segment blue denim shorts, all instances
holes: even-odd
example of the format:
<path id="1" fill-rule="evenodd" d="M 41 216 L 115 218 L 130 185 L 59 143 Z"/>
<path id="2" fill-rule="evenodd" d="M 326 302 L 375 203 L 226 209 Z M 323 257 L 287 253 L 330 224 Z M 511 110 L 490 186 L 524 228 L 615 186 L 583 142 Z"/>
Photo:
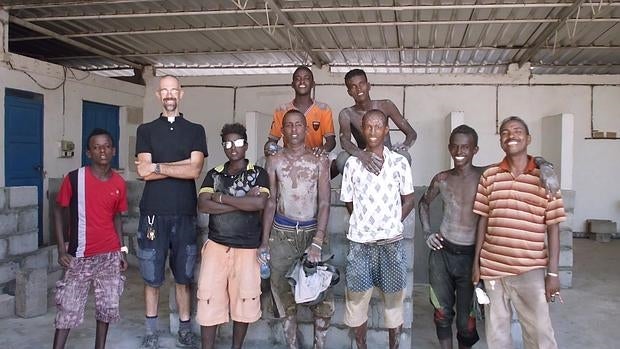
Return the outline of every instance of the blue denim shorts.
<path id="1" fill-rule="evenodd" d="M 163 284 L 165 279 L 165 262 L 170 250 L 169 265 L 177 284 L 182 284 L 186 285 L 192 283 L 197 254 L 197 234 L 196 217 L 183 215 L 179 216 L 169 215 L 141 215 L 138 230 L 138 244 L 137 255 L 142 277 L 147 285 L 157 288 Z M 147 238 L 147 232 L 149 225 L 149 217 L 155 231 L 155 236 L 153 240 Z"/>

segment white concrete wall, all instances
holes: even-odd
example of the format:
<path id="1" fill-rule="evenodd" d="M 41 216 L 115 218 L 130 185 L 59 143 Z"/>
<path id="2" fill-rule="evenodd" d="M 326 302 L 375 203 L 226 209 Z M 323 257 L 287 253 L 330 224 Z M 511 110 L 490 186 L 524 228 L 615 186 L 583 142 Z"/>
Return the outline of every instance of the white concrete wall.
<path id="1" fill-rule="evenodd" d="M 500 120 L 511 115 L 522 116 L 529 124 L 533 139 L 530 153 L 541 154 L 542 117 L 565 112 L 575 116 L 573 184 L 576 196 L 573 230 L 583 231 L 586 218 L 600 218 L 620 221 L 620 187 L 613 181 L 620 168 L 617 155 L 620 151 L 620 140 L 588 140 L 592 115 L 595 129 L 620 132 L 620 119 L 616 116 L 620 108 L 620 76 L 530 76 L 527 67 L 520 70 L 511 69 L 508 75 L 368 75 L 374 85 L 370 93 L 374 99 L 391 98 L 418 131 L 418 140 L 412 151 L 416 185 L 427 184 L 433 175 L 444 168 L 448 162 L 446 116 L 453 111 L 464 111 L 466 123 L 478 130 L 480 151 L 475 160 L 476 165 L 497 162 L 502 156 L 496 133 L 496 115 Z M 125 107 L 144 107 L 144 121 L 150 121 L 159 114 L 161 107 L 154 94 L 158 79 L 148 77 L 146 88 L 136 85 L 81 72 L 68 75 L 66 87 L 66 111 L 62 116 L 62 89 L 46 90 L 38 86 L 22 72 L 12 69 L 6 64 L 0 64 L 0 89 L 3 97 L 5 87 L 44 94 L 44 166 L 48 177 L 59 177 L 80 165 L 82 101 L 86 100 L 120 106 L 120 167 L 128 169 L 133 150 L 128 149 L 127 138 L 135 134 L 136 126 L 127 124 Z M 291 75 L 263 76 L 190 77 L 181 79 L 186 91 L 180 108 L 190 120 L 201 123 L 206 127 L 210 156 L 205 167 L 210 168 L 226 160 L 220 146 L 219 132 L 223 124 L 235 121 L 244 122 L 247 110 L 271 114 L 275 106 L 292 100 Z M 315 70 L 316 98 L 329 104 L 334 112 L 336 132 L 338 111 L 353 103 L 343 84 L 343 74 L 333 74 L 323 70 Z M 9 55 L 13 67 L 27 71 L 44 86 L 56 86 L 62 80 L 62 67 L 15 55 Z M 72 159 L 56 158 L 56 142 L 63 138 L 63 118 L 65 127 L 64 138 L 74 141 L 78 150 Z M 4 144 L 4 98 L 0 99 L 0 140 Z M 127 170 L 124 177 L 132 180 L 136 174 Z M 4 186 L 4 171 L 0 171 L 0 186 Z M 0 163 L 4 164 L 4 153 L 0 151 Z M 396 132 L 393 139 L 400 139 Z"/>
<path id="2" fill-rule="evenodd" d="M 449 161 L 447 146 L 449 131 L 444 120 L 451 111 L 464 111 L 466 123 L 478 130 L 480 151 L 473 162 L 480 165 L 498 162 L 503 156 L 496 132 L 496 115 L 499 120 L 511 115 L 521 116 L 528 122 L 532 135 L 531 154 L 541 154 L 542 117 L 564 112 L 575 115 L 574 177 L 573 182 L 577 195 L 573 230 L 583 232 L 586 218 L 603 218 L 620 221 L 620 186 L 614 184 L 614 178 L 620 169 L 620 162 L 616 161 L 620 146 L 620 140 L 585 140 L 590 135 L 591 101 L 594 112 L 595 128 L 620 131 L 620 119 L 616 115 L 620 107 L 620 76 L 530 76 L 526 67 L 501 76 L 487 75 L 368 75 L 373 87 L 370 94 L 374 99 L 391 98 L 418 132 L 418 141 L 411 151 L 414 163 L 414 180 L 417 185 L 428 184 L 433 175 L 443 169 Z M 208 168 L 226 160 L 219 145 L 219 132 L 223 123 L 235 121 L 244 122 L 246 111 L 256 111 L 271 114 L 276 105 L 292 100 L 293 91 L 290 87 L 291 75 L 257 76 L 194 77 L 181 79 L 184 85 L 195 85 L 185 88 L 186 95 L 181 108 L 191 120 L 201 122 L 206 126 L 209 139 L 210 156 Z M 315 70 L 316 98 L 330 105 L 334 113 L 336 132 L 338 133 L 337 117 L 340 110 L 353 104 L 343 84 L 343 74 L 333 74 L 323 70 Z M 159 112 L 159 104 L 147 97 L 151 105 L 145 105 L 145 115 L 154 115 Z M 147 96 L 156 89 L 154 80 L 147 87 Z M 237 89 L 216 88 L 203 86 L 229 86 Z M 396 131 L 392 137 L 399 139 Z"/>
<path id="3" fill-rule="evenodd" d="M 75 77 L 68 71 L 65 89 L 65 108 L 64 117 L 62 112 L 63 94 L 62 88 L 47 90 L 39 86 L 23 72 L 12 69 L 6 63 L 0 63 L 0 143 L 4 149 L 4 117 L 4 102 L 5 88 L 17 89 L 38 93 L 44 95 L 43 108 L 43 164 L 46 174 L 44 182 L 44 227 L 47 227 L 48 210 L 46 196 L 48 185 L 47 178 L 61 177 L 71 170 L 80 166 L 83 147 L 82 142 L 82 104 L 84 100 L 120 106 L 119 119 L 120 128 L 119 153 L 119 166 L 127 169 L 128 162 L 134 160 L 127 157 L 127 138 L 131 133 L 135 134 L 135 129 L 129 130 L 125 126 L 127 122 L 125 106 L 143 107 L 144 87 L 75 70 Z M 17 69 L 25 70 L 44 87 L 55 87 L 62 81 L 63 75 L 62 67 L 21 56 L 9 54 L 11 65 Z M 58 158 L 58 148 L 57 144 L 62 138 L 73 141 L 76 147 L 75 157 L 70 158 Z M 0 173 L 0 187 L 5 186 L 5 174 L 3 169 Z M 0 151 L 0 163 L 4 170 L 4 151 Z M 64 137 L 63 134 L 63 118 L 64 120 Z M 44 234 L 47 242 L 47 234 Z"/>

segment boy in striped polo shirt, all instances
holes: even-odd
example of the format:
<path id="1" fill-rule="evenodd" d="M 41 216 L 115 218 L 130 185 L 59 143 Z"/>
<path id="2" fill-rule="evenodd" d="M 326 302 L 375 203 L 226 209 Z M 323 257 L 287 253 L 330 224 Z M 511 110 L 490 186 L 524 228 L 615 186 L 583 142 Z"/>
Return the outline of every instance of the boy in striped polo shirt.
<path id="1" fill-rule="evenodd" d="M 528 155 L 527 148 L 531 141 L 528 126 L 522 119 L 514 116 L 504 120 L 500 127 L 500 145 L 506 154 L 502 162 L 487 169 L 480 178 L 473 211 L 480 216 L 478 227 L 472 277 L 473 283 L 483 278 L 490 301 L 485 307 L 487 344 L 489 348 L 512 348 L 511 331 L 512 305 L 517 312 L 523 332 L 523 341 L 526 348 L 557 349 L 547 303 L 559 295 L 558 263 L 559 259 L 559 223 L 566 219 L 561 197 L 549 198 L 540 183 L 540 172 L 536 167 L 533 157 Z"/>

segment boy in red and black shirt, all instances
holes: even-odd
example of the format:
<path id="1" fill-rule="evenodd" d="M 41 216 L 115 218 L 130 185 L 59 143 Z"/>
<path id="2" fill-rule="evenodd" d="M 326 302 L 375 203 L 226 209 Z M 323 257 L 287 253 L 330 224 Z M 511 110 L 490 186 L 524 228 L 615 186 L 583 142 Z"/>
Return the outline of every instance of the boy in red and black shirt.
<path id="1" fill-rule="evenodd" d="M 127 210 L 126 188 L 124 179 L 111 169 L 111 162 L 116 152 L 111 134 L 103 129 L 95 129 L 89 134 L 86 152 L 92 164 L 70 172 L 64 179 L 56 201 L 58 205 L 54 208 L 55 222 L 55 231 L 58 244 L 58 263 L 66 269 L 64 279 L 56 283 L 56 296 L 57 312 L 55 324 L 54 349 L 64 348 L 70 329 L 76 327 L 83 321 L 85 304 L 90 286 L 94 286 L 97 325 L 96 330 L 96 349 L 105 348 L 108 324 L 119 320 L 119 302 L 125 279 L 121 274 L 128 266 L 121 248 L 121 213 Z M 63 231 L 63 218 L 67 216 L 67 210 L 69 214 L 69 239 L 67 248 Z"/>

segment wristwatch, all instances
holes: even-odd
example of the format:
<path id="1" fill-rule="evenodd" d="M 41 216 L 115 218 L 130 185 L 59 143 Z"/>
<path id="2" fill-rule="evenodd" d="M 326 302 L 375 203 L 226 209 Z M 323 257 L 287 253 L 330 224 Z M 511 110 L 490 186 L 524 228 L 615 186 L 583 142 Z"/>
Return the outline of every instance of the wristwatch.
<path id="1" fill-rule="evenodd" d="M 155 174 L 159 174 L 161 173 L 160 164 L 158 163 L 155 164 L 154 172 Z"/>
<path id="2" fill-rule="evenodd" d="M 127 246 L 123 246 L 120 248 L 120 252 L 126 253 L 130 252 L 129 251 Z"/>

